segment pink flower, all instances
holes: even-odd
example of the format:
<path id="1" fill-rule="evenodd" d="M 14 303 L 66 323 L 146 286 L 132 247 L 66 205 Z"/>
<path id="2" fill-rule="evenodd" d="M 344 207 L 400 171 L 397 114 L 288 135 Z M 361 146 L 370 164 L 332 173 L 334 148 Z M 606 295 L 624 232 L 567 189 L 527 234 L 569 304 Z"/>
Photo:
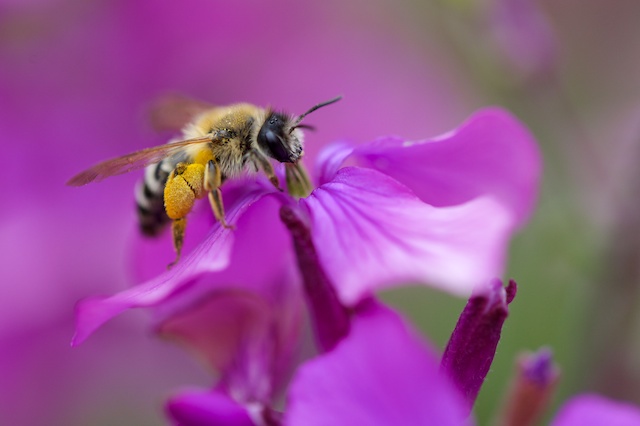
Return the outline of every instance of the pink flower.
<path id="1" fill-rule="evenodd" d="M 565 403 L 561 408 L 549 426 L 598 426 L 602 425 L 613 426 L 634 426 L 640 424 L 640 407 L 627 403 L 615 401 L 599 395 L 591 394 L 582 394 L 574 397 Z"/>
<path id="2" fill-rule="evenodd" d="M 356 308 L 351 331 L 335 349 L 302 365 L 293 379 L 283 424 L 288 425 L 358 424 L 377 425 L 400 424 L 448 425 L 472 425 L 474 420 L 466 417 L 468 409 L 459 392 L 445 375 L 438 375 L 438 359 L 396 314 L 373 301 L 369 301 Z M 564 404 L 549 426 L 634 426 L 640 424 L 640 408 L 632 404 L 614 401 L 598 395 L 577 395 Z M 554 367 L 548 361 L 537 368 L 547 369 L 532 374 L 552 375 L 542 379 L 554 381 L 558 374 L 551 371 Z M 516 426 L 532 423 L 503 423 Z M 474 347 L 468 347 L 469 352 L 474 354 Z M 467 369 L 466 374 L 474 374 Z"/>
<path id="3" fill-rule="evenodd" d="M 435 139 L 417 142 L 405 142 L 396 138 L 387 138 L 352 149 L 342 144 L 330 147 L 318 165 L 320 186 L 295 206 L 299 214 L 308 222 L 322 267 L 336 287 L 339 299 L 347 306 L 353 306 L 379 288 L 416 281 L 436 286 L 452 293 L 463 295 L 502 273 L 509 236 L 528 218 L 535 202 L 540 166 L 539 154 L 532 137 L 513 116 L 497 109 L 490 109 L 476 114 L 457 130 Z M 244 271 L 244 279 L 234 278 L 239 283 L 256 279 L 264 268 L 274 264 L 233 249 L 235 240 L 241 236 L 213 225 L 204 240 L 175 267 L 142 284 L 108 298 L 84 301 L 79 307 L 77 333 L 73 341 L 78 344 L 107 320 L 129 308 L 161 305 L 205 273 L 223 271 L 234 262 L 251 261 L 251 271 Z M 257 202 L 265 198 L 288 204 L 295 202 L 274 191 L 263 179 L 248 183 L 244 182 L 227 189 L 228 222 L 235 223 L 246 211 L 258 209 Z M 263 229 L 276 230 L 274 225 L 259 225 L 252 241 L 263 241 L 262 249 L 274 252 L 266 245 L 271 238 L 259 238 Z M 263 209 L 253 220 L 270 222 L 274 216 L 273 210 Z M 360 165 L 337 169 L 346 160 Z M 287 259 L 287 251 L 281 251 L 281 259 Z M 165 259 L 158 259 L 158 266 L 166 264 Z"/>
<path id="4" fill-rule="evenodd" d="M 297 112 L 338 92 L 348 96 L 351 112 L 326 111 L 317 133 L 308 135 L 307 158 L 322 147 L 320 141 L 347 135 L 359 141 L 399 128 L 411 135 L 440 130 L 467 112 L 467 95 L 458 90 L 459 84 L 439 58 L 429 57 L 399 34 L 381 33 L 376 19 L 343 19 L 349 5 L 249 0 L 233 3 L 206 0 L 114 2 L 75 2 L 66 0 L 6 1 L 0 8 L 0 134 L 7 159 L 1 170 L 4 203 L 0 212 L 0 259 L 4 292 L 0 302 L 3 318 L 0 328 L 0 376 L 10 379 L 0 381 L 0 423 L 21 425 L 123 423 L 122 417 L 135 413 L 140 423 L 158 423 L 152 407 L 162 389 L 181 383 L 204 383 L 197 369 L 175 349 L 142 334 L 144 318 L 134 315 L 122 318 L 94 339 L 89 347 L 71 350 L 67 343 L 74 330 L 72 305 L 86 295 L 115 293 L 131 284 L 131 239 L 135 232 L 132 188 L 139 175 L 132 174 L 81 190 L 64 187 L 64 181 L 95 161 L 168 141 L 169 135 L 157 135 L 150 129 L 146 115 L 150 103 L 159 96 L 175 91 L 220 104 L 247 101 Z M 397 113 L 399 103 L 417 115 Z M 371 87 L 383 102 L 371 103 Z M 375 116 L 385 116 L 385 121 L 370 119 Z M 373 42 L 378 49 L 366 49 Z"/>
<path id="5" fill-rule="evenodd" d="M 560 371 L 553 361 L 551 351 L 546 347 L 537 352 L 525 354 L 518 359 L 517 370 L 502 408 L 498 423 L 507 426 L 530 426 L 539 424 L 539 419 L 543 416 L 560 376 Z M 553 426 L 630 426 L 640 424 L 640 408 L 629 403 L 615 401 L 596 394 L 581 394 L 573 397 L 561 407 L 555 417 L 548 425 Z"/>
<path id="6" fill-rule="evenodd" d="M 75 345 L 83 341 L 99 326 L 117 314 L 134 307 L 153 307 L 159 331 L 185 343 L 221 375 L 213 391 L 190 391 L 172 400 L 168 408 L 175 418 L 202 412 L 208 397 L 225 412 L 244 413 L 255 421 L 272 416 L 270 408 L 295 363 L 291 362 L 299 343 L 300 285 L 288 232 L 279 221 L 278 210 L 283 205 L 308 227 L 320 271 L 335 288 L 333 305 L 358 306 L 379 288 L 417 280 L 461 295 L 501 273 L 508 237 L 528 218 L 535 199 L 540 159 L 531 136 L 513 117 L 501 110 L 491 109 L 473 115 L 461 128 L 433 140 L 408 143 L 394 137 L 353 148 L 343 143 L 328 148 L 318 164 L 318 187 L 307 197 L 296 201 L 277 191 L 263 178 L 229 182 L 224 189 L 228 222 L 238 224 L 233 233 L 214 223 L 205 205 L 190 222 L 207 235 L 172 269 L 111 297 L 86 300 L 79 305 Z M 335 315 L 328 323 L 339 332 L 318 335 L 320 346 L 326 350 L 335 346 L 350 327 L 338 311 L 326 310 L 332 304 L 323 301 L 314 314 Z M 170 257 L 169 244 L 164 244 L 165 255 L 139 261 L 142 276 L 153 276 L 150 271 L 163 269 Z M 421 185 L 430 182 L 448 187 L 446 192 Z M 229 329 L 226 325 L 238 323 L 243 327 Z M 216 408 L 210 415 L 220 415 Z M 341 163 L 353 164 L 340 168 Z"/>
<path id="7" fill-rule="evenodd" d="M 503 60 L 518 74 L 526 79 L 547 78 L 555 71 L 558 63 L 559 55 L 558 44 L 551 23 L 544 14 L 535 0 L 492 0 L 489 5 L 488 23 L 490 32 L 496 47 Z"/>
<path id="8" fill-rule="evenodd" d="M 425 345 L 414 331 L 394 312 L 373 301 L 359 305 L 355 312 L 350 333 L 334 350 L 310 361 L 301 366 L 293 379 L 288 397 L 288 403 L 283 424 L 290 425 L 361 424 L 372 425 L 411 424 L 429 424 L 447 426 L 471 425 L 474 421 L 466 420 L 468 411 L 465 401 L 448 377 L 439 373 L 439 359 L 432 349 Z"/>
<path id="9" fill-rule="evenodd" d="M 407 424 L 411 423 L 449 425 L 472 424 L 465 419 L 492 361 L 505 317 L 507 304 L 515 295 L 515 284 L 511 282 L 506 292 L 498 282 L 490 288 L 490 292 L 472 297 L 460 318 L 441 363 L 399 316 L 372 299 L 363 300 L 355 308 L 348 310 L 337 300 L 332 284 L 324 273 L 310 238 L 310 231 L 289 207 L 283 207 L 282 218 L 291 231 L 317 340 L 323 353 L 314 359 L 303 364 L 296 372 L 288 393 L 283 424 Z M 212 391 L 192 390 L 182 392 L 168 403 L 168 414 L 182 425 L 227 424 L 279 424 L 279 418 L 267 405 L 240 406 L 217 389 Z M 251 388 L 251 383 L 247 381 L 244 386 Z M 254 377 L 258 383 L 263 381 Z"/>
<path id="10" fill-rule="evenodd" d="M 456 130 L 433 139 L 413 142 L 395 138 L 385 138 L 353 148 L 346 145 L 339 145 L 326 152 L 319 166 L 321 186 L 300 204 L 308 210 L 313 234 L 330 237 L 314 239 L 321 260 L 332 281 L 336 283 L 341 300 L 349 306 L 373 290 L 404 282 L 425 282 L 458 295 L 468 295 L 475 286 L 501 274 L 509 236 L 528 219 L 535 203 L 541 163 L 537 147 L 530 134 L 510 114 L 498 109 L 488 109 L 477 113 Z M 354 162 L 362 167 L 336 170 L 344 160 Z"/>
<path id="11" fill-rule="evenodd" d="M 525 353 L 518 357 L 517 368 L 501 411 L 499 424 L 507 426 L 511 425 L 528 426 L 538 424 L 550 401 L 560 376 L 560 370 L 553 361 L 552 354 L 548 348 L 543 348 L 533 353 Z"/>

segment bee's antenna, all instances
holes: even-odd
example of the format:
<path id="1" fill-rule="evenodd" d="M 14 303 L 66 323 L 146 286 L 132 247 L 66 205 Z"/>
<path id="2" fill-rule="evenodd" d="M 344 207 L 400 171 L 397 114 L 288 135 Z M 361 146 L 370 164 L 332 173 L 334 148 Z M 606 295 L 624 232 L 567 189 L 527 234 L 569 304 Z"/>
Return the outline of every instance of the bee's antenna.
<path id="1" fill-rule="evenodd" d="M 318 104 L 314 106 L 304 113 L 299 116 L 298 117 L 294 123 L 290 130 L 290 134 L 295 128 L 299 127 L 303 127 L 302 126 L 298 124 L 309 114 L 317 110 L 318 109 L 323 107 L 334 103 L 342 99 L 341 95 L 334 98 L 324 102 Z"/>

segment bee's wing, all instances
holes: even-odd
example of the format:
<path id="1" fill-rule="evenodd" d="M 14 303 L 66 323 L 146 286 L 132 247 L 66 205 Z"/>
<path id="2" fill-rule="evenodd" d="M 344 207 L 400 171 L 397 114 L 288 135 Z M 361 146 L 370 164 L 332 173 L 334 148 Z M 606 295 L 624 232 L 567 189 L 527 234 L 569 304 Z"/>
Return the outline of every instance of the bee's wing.
<path id="1" fill-rule="evenodd" d="M 107 177 L 125 173 L 142 168 L 150 164 L 156 163 L 167 157 L 181 151 L 184 147 L 197 144 L 211 143 L 215 139 L 211 136 L 207 136 L 197 138 L 189 139 L 149 148 L 138 151 L 119 157 L 104 161 L 72 177 L 66 184 L 70 186 L 81 186 L 93 182 L 99 181 Z"/>
<path id="2" fill-rule="evenodd" d="M 178 94 L 170 94 L 162 97 L 152 104 L 149 111 L 149 117 L 152 127 L 157 131 L 174 131 L 182 129 L 184 125 L 190 122 L 199 114 L 216 107 L 214 105 Z"/>

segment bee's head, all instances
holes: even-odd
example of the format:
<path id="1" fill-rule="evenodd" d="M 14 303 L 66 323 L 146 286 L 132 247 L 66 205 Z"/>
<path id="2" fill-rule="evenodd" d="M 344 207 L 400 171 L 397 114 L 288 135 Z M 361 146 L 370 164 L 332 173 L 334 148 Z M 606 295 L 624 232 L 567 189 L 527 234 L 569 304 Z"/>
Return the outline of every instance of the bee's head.
<path id="1" fill-rule="evenodd" d="M 299 128 L 304 128 L 313 129 L 313 127 L 301 123 L 305 116 L 318 109 L 336 102 L 341 99 L 341 95 L 328 101 L 317 104 L 304 113 L 295 118 L 283 113 L 274 112 L 269 110 L 266 114 L 266 118 L 257 136 L 257 141 L 260 147 L 268 155 L 280 162 L 296 163 L 303 154 L 302 140 L 303 142 L 303 135 Z"/>
<path id="2" fill-rule="evenodd" d="M 257 138 L 258 145 L 266 154 L 280 162 L 287 163 L 296 163 L 302 155 L 303 151 L 302 142 L 302 132 L 294 127 L 294 120 L 289 116 L 283 113 L 268 111 L 265 120 L 258 133 Z"/>

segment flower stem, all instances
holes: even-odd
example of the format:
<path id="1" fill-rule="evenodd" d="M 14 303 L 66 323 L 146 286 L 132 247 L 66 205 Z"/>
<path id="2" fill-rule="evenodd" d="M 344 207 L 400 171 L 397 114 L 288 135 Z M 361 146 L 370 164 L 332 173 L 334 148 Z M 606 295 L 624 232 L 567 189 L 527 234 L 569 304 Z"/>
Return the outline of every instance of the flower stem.
<path id="1" fill-rule="evenodd" d="M 280 211 L 280 217 L 291 233 L 300 272 L 302 276 L 308 306 L 311 313 L 313 325 L 318 346 L 324 351 L 330 351 L 348 334 L 350 326 L 350 313 L 339 301 L 335 291 L 318 258 L 309 228 L 291 206 L 284 205 Z"/>

